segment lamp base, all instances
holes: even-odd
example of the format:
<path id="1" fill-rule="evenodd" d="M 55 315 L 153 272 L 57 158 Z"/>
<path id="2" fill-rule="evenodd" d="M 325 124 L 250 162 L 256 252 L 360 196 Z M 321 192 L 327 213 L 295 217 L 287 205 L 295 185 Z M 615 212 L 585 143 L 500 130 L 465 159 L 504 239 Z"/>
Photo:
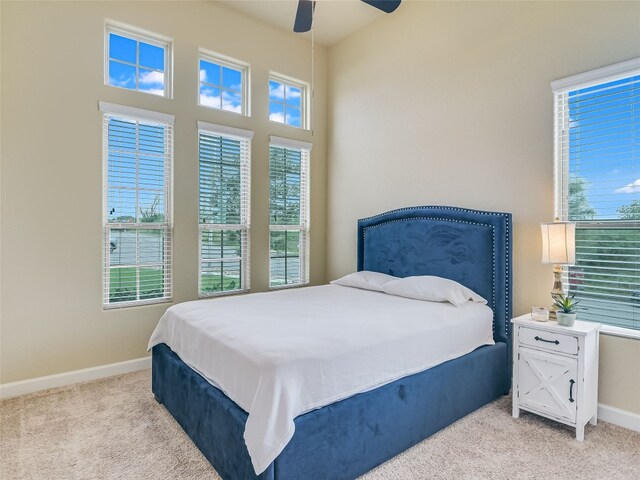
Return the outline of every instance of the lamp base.
<path id="1" fill-rule="evenodd" d="M 559 264 L 555 264 L 553 269 L 554 279 L 554 283 L 551 292 L 551 297 L 554 302 L 549 310 L 549 319 L 557 319 L 556 313 L 559 309 L 555 304 L 555 299 L 565 296 L 565 292 L 563 288 L 562 281 L 562 269 Z"/>

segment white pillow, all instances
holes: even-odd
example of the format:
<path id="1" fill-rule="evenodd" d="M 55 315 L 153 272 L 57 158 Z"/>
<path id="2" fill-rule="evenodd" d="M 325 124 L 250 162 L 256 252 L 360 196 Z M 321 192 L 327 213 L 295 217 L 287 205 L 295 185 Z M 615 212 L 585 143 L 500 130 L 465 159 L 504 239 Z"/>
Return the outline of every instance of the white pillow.
<path id="1" fill-rule="evenodd" d="M 383 285 L 391 281 L 397 280 L 399 278 L 393 276 L 377 272 L 369 271 L 360 271 L 358 272 L 354 272 L 336 280 L 330 281 L 331 284 L 357 288 L 376 291 L 383 291 Z"/>
<path id="2" fill-rule="evenodd" d="M 383 289 L 385 293 L 414 299 L 438 302 L 443 302 L 447 301 L 458 307 L 468 301 L 477 302 L 487 304 L 486 300 L 468 288 L 452 280 L 434 276 L 413 276 L 392 281 L 384 284 Z"/>

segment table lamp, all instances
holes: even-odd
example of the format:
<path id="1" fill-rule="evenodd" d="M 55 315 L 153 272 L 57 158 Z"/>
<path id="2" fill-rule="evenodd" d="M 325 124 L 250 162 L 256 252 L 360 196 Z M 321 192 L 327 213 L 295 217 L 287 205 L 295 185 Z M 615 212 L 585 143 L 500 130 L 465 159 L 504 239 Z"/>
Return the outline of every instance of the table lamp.
<path id="1" fill-rule="evenodd" d="M 571 265 L 575 264 L 575 223 L 571 222 L 561 222 L 556 220 L 554 223 L 541 223 L 542 243 L 542 264 L 553 264 L 554 282 L 551 292 L 552 299 L 554 300 L 565 293 L 563 289 L 561 276 L 562 272 L 562 265 Z M 554 304 L 549 311 L 554 318 L 557 308 Z"/>

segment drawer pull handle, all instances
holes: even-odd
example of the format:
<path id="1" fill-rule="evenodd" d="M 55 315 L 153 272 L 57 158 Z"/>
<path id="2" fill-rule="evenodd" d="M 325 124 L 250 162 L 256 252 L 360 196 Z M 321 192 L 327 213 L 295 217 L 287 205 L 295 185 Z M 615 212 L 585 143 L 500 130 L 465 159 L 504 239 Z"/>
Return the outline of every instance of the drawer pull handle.
<path id="1" fill-rule="evenodd" d="M 536 336 L 534 337 L 536 341 L 540 341 L 548 343 L 553 343 L 557 345 L 559 345 L 560 342 L 557 340 L 547 340 L 542 338 L 538 336 Z"/>
<path id="2" fill-rule="evenodd" d="M 572 404 L 575 400 L 573 398 L 572 393 L 573 387 L 575 383 L 575 382 L 572 378 L 570 381 L 570 391 L 569 400 Z"/>

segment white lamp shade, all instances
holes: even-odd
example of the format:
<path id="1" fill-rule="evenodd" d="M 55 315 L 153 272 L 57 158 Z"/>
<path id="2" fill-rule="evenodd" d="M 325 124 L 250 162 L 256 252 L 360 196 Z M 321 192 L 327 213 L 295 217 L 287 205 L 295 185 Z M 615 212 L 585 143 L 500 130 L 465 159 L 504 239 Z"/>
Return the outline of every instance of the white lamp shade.
<path id="1" fill-rule="evenodd" d="M 563 264 L 570 265 L 575 264 L 575 223 L 569 222 L 556 222 L 552 223 L 541 223 L 542 241 L 542 263 L 549 264 Z"/>

